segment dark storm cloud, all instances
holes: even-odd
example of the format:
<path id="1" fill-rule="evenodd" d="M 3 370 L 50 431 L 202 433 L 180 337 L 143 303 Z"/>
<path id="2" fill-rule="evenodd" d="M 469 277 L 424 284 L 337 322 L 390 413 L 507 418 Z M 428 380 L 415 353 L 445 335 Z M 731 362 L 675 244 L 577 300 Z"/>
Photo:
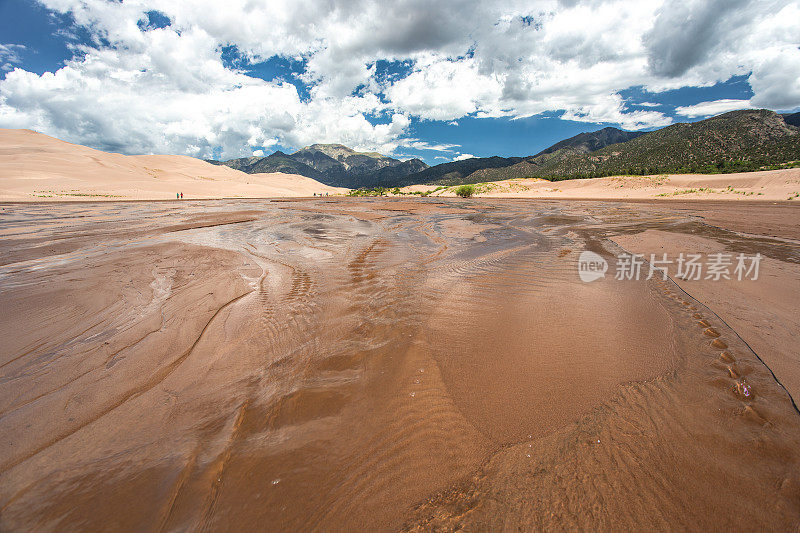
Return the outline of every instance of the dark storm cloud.
<path id="1" fill-rule="evenodd" d="M 746 7 L 750 4 L 750 0 L 703 0 L 697 1 L 669 0 L 660 10 L 652 29 L 643 36 L 643 42 L 647 50 L 649 68 L 653 74 L 670 78 L 680 76 L 694 66 L 703 62 L 737 24 Z"/>

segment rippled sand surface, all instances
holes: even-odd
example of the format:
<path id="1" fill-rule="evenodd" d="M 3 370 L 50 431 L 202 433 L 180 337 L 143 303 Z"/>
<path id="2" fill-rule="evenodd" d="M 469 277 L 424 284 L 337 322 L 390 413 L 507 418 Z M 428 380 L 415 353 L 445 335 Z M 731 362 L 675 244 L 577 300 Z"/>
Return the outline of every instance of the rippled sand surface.
<path id="1" fill-rule="evenodd" d="M 678 204 L 496 200 L 319 199 L 315 200 L 27 205 L 4 204 L 0 218 L 0 530 L 354 530 L 641 529 L 790 530 L 800 521 L 800 414 L 781 380 L 715 312 L 671 280 L 580 282 L 576 256 L 587 249 L 612 259 L 630 235 L 693 235 L 732 251 L 760 252 L 780 266 L 774 275 L 796 280 L 800 262 L 796 208 L 766 206 L 700 207 Z M 741 220 L 764 221 L 768 210 L 773 234 L 750 235 Z M 764 342 L 795 355 L 797 331 Z M 795 310 L 768 309 L 772 322 Z M 726 300 L 712 290 L 717 311 Z"/>

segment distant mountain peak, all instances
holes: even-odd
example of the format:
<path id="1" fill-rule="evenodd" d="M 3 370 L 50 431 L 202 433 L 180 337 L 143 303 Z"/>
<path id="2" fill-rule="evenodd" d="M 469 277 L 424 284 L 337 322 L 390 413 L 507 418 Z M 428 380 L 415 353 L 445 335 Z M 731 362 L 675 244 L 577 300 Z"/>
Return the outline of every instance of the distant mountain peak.
<path id="1" fill-rule="evenodd" d="M 405 176 L 424 170 L 429 166 L 417 158 L 403 161 L 374 152 L 358 152 L 342 144 L 330 143 L 316 143 L 300 149 L 290 154 L 277 151 L 266 157 L 241 158 L 214 164 L 223 164 L 248 173 L 283 172 L 304 175 L 326 184 L 333 184 L 352 188 L 390 185 Z"/>
<path id="2" fill-rule="evenodd" d="M 784 119 L 784 121 L 788 124 L 796 127 L 800 127 L 800 111 L 795 113 L 782 115 Z"/>
<path id="3" fill-rule="evenodd" d="M 558 150 L 568 150 L 575 153 L 586 153 L 591 152 L 612 144 L 617 144 L 622 142 L 626 142 L 643 134 L 645 132 L 635 132 L 623 130 L 613 127 L 606 127 L 593 132 L 584 132 L 559 142 L 536 154 L 533 158 L 543 155 L 552 153 Z"/>
<path id="4" fill-rule="evenodd" d="M 330 150 L 338 150 L 355 153 L 356 151 L 342 144 L 334 143 L 316 143 L 304 148 L 305 149 Z"/>
<path id="5" fill-rule="evenodd" d="M 376 152 L 359 152 L 347 146 L 336 143 L 316 143 L 302 148 L 293 154 L 293 156 L 301 156 L 307 153 L 320 152 L 338 161 L 342 161 L 352 156 L 359 156 L 377 159 L 394 159 Z"/>

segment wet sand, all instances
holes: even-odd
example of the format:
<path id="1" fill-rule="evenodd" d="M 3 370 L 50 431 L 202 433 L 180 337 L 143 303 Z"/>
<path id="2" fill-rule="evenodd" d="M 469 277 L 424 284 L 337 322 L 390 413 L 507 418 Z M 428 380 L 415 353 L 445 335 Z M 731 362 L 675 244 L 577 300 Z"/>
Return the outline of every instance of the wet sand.
<path id="1" fill-rule="evenodd" d="M 2 204 L 0 223 L 0 529 L 245 530 L 612 529 L 792 529 L 800 520 L 800 418 L 791 396 L 798 392 L 796 298 L 800 259 L 796 206 L 739 203 L 734 209 L 720 203 L 328 198 L 313 200 L 255 200 L 140 203 Z M 700 251 L 758 252 L 768 258 L 762 278 L 746 286 L 662 280 L 580 282 L 577 255 L 589 249 L 610 260 L 622 252 Z"/>
<path id="2" fill-rule="evenodd" d="M 736 331 L 772 370 L 794 399 L 800 399 L 800 324 L 800 271 L 795 263 L 785 261 L 785 253 L 794 251 L 778 240 L 763 248 L 770 253 L 760 261 L 759 278 L 756 282 L 742 282 L 737 279 L 689 279 L 674 277 L 676 284 L 684 291 L 703 302 Z M 640 233 L 613 237 L 614 241 L 628 250 L 648 257 L 652 254 L 660 258 L 665 252 L 668 257 L 677 257 L 681 253 L 692 253 L 704 256 L 720 253 L 752 253 L 752 238 L 740 239 L 738 234 L 715 228 L 706 229 L 701 226 L 689 232 L 650 229 Z"/>

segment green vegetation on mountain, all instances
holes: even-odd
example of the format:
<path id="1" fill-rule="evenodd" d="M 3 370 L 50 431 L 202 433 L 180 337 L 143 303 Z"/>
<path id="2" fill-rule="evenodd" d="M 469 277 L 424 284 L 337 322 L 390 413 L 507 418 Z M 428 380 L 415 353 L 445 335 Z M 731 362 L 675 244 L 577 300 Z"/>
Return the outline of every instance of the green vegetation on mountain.
<path id="1" fill-rule="evenodd" d="M 597 177 L 619 174 L 636 175 L 666 173 L 715 173 L 753 171 L 763 167 L 800 159 L 800 130 L 786 123 L 779 114 L 767 110 L 748 110 L 731 112 L 692 124 L 676 124 L 646 134 L 624 143 L 612 145 L 584 155 L 577 155 L 537 162 L 537 168 L 531 175 L 553 179 L 566 179 L 580 177 Z"/>
<path id="2" fill-rule="evenodd" d="M 538 167 L 536 162 L 548 161 L 576 154 L 584 154 L 611 144 L 623 142 L 641 136 L 642 132 L 630 132 L 611 127 L 607 127 L 596 132 L 582 133 L 559 142 L 533 156 L 503 158 L 499 157 L 475 158 L 436 165 L 403 180 L 401 184 L 427 183 L 449 185 L 499 180 L 523 176 L 536 171 Z"/>
<path id="3" fill-rule="evenodd" d="M 782 116 L 767 110 L 746 110 L 731 112 L 698 122 L 676 124 L 589 152 L 578 152 L 568 143 L 560 143 L 561 147 L 504 167 L 479 170 L 461 179 L 459 183 L 474 183 L 524 177 L 535 177 L 553 180 L 599 177 L 615 175 L 639 175 L 669 173 L 718 173 L 743 172 L 782 167 L 800 159 L 800 129 L 786 122 Z M 425 173 L 435 174 L 437 167 L 430 167 Z"/>
<path id="4" fill-rule="evenodd" d="M 476 172 L 487 169 L 506 168 L 524 160 L 520 157 L 514 157 L 506 158 L 494 156 L 485 158 L 473 158 L 445 163 L 427 168 L 415 174 L 409 175 L 398 181 L 396 185 L 402 186 L 423 183 L 429 184 L 452 185 L 464 183 L 466 177 Z"/>
<path id="5" fill-rule="evenodd" d="M 620 143 L 628 141 L 644 134 L 646 132 L 635 132 L 622 130 L 612 127 L 607 127 L 594 132 L 584 132 L 559 142 L 533 156 L 533 158 L 560 151 L 570 151 L 574 153 L 586 153 L 601 149 L 608 145 Z"/>

